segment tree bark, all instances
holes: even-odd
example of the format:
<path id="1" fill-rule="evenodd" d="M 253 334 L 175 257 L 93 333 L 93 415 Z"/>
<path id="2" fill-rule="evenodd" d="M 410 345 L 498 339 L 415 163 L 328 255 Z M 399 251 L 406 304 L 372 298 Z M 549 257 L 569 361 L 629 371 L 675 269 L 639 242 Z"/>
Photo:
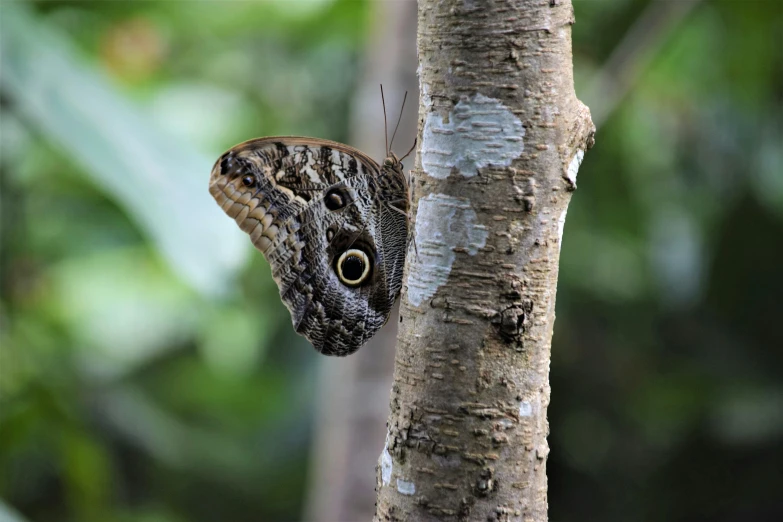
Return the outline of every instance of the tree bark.
<path id="1" fill-rule="evenodd" d="M 401 303 L 400 325 L 386 441 L 377 470 L 376 521 L 465 520 L 517 520 L 541 522 L 547 519 L 547 484 L 545 465 L 548 453 L 546 409 L 551 395 L 548 380 L 559 255 L 567 207 L 584 153 L 593 144 L 594 128 L 587 108 L 576 99 L 573 84 L 571 44 L 572 4 L 567 0 L 419 0 L 418 31 L 420 91 L 418 149 L 412 181 L 415 215 L 414 242 L 409 249 Z"/>

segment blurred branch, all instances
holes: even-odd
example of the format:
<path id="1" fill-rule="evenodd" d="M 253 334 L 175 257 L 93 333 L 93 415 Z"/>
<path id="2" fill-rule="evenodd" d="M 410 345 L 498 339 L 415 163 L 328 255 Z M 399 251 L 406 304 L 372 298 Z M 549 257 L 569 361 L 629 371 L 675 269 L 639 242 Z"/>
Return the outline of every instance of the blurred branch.
<path id="1" fill-rule="evenodd" d="M 604 123 L 635 85 L 669 35 L 702 0 L 659 1 L 653 0 L 628 31 L 602 68 L 591 81 L 584 95 L 585 103 L 590 107 L 594 124 L 599 127 Z"/>
<path id="2" fill-rule="evenodd" d="M 107 78 L 82 62 L 66 37 L 34 19 L 25 7 L 17 2 L 3 2 L 0 24 L 0 87 L 27 121 L 52 142 L 58 145 L 79 163 L 93 181 L 120 204 L 156 244 L 175 272 L 203 293 L 218 293 L 244 260 L 249 249 L 240 231 L 221 215 L 208 193 L 206 184 L 212 161 L 208 156 L 166 135 L 115 89 Z"/>

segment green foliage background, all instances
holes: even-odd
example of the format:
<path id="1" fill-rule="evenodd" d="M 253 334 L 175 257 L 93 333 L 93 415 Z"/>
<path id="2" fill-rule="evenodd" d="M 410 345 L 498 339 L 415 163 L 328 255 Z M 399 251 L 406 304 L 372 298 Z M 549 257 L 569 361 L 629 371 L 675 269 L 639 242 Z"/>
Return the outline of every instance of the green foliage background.
<path id="1" fill-rule="evenodd" d="M 73 1 L 1 2 L 0 12 L 0 520 L 61 521 L 279 521 L 299 519 L 305 491 L 317 357 L 305 341 L 295 336 L 264 262 L 213 206 L 205 187 L 210 164 L 226 148 L 251 136 L 301 134 L 347 141 L 349 112 L 365 46 L 372 35 L 372 3 L 355 0 L 322 0 L 310 2 Z M 552 365 L 550 501 L 552 522 L 576 520 L 637 521 L 770 521 L 783 519 L 783 299 L 783 3 L 776 1 L 703 0 L 670 33 L 641 69 L 639 79 L 602 126 L 582 168 L 565 230 Z M 610 93 L 590 91 L 591 83 L 634 22 L 653 3 L 647 0 L 577 1 L 574 43 L 577 91 L 590 105 L 607 103 Z"/>

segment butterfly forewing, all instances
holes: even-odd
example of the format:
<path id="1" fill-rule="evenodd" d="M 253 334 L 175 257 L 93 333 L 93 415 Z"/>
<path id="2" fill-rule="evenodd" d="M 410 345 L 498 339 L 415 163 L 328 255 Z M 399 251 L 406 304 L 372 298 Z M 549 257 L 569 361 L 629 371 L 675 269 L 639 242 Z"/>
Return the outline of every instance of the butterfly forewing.
<path id="1" fill-rule="evenodd" d="M 210 178 L 210 192 L 224 211 L 238 223 L 269 262 L 282 299 L 290 311 L 295 329 L 310 340 L 316 349 L 328 355 L 345 355 L 357 351 L 387 320 L 393 303 L 400 290 L 408 225 L 406 215 L 389 210 L 389 202 L 407 198 L 407 186 L 400 167 L 393 171 L 379 165 L 363 153 L 345 145 L 325 140 L 297 137 L 273 137 L 252 140 L 233 147 L 216 162 Z"/>

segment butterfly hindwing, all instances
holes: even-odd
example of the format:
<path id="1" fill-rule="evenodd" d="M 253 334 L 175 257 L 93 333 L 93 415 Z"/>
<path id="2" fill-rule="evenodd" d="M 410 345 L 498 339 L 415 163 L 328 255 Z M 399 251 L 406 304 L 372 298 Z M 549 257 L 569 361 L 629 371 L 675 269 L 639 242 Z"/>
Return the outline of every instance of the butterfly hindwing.
<path id="1" fill-rule="evenodd" d="M 269 262 L 282 299 L 290 311 L 295 329 L 310 340 L 316 349 L 327 355 L 347 355 L 357 350 L 386 322 L 401 285 L 408 226 L 407 215 L 390 208 L 390 203 L 407 198 L 407 186 L 399 163 L 393 168 L 381 167 L 360 151 L 339 143 L 310 138 L 274 137 L 248 141 L 230 149 L 214 165 L 210 180 L 210 192 L 224 211 L 238 223 Z"/>

